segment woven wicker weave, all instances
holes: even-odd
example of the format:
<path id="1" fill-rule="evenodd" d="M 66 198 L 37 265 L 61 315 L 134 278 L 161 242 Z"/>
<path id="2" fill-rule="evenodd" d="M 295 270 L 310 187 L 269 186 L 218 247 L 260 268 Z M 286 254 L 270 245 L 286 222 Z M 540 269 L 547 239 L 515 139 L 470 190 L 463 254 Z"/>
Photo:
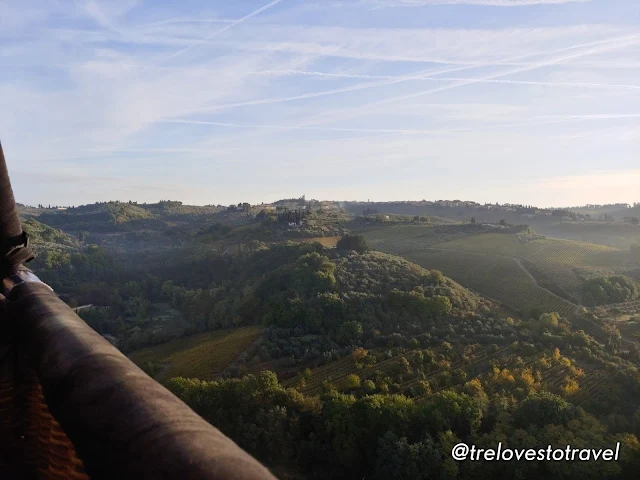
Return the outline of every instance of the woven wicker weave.
<path id="1" fill-rule="evenodd" d="M 12 347 L 5 347 L 0 358 L 0 469 L 3 478 L 57 480 L 85 480 L 89 477 L 84 473 L 82 463 L 77 456 L 74 448 L 59 424 L 52 416 L 45 402 L 41 387 L 35 374 L 26 365 L 26 361 Z"/>

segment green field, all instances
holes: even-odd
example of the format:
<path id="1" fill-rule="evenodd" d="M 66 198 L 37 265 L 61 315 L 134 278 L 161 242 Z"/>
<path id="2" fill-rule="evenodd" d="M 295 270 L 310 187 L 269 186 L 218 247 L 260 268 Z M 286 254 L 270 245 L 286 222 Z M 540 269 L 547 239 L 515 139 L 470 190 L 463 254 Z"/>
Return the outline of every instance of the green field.
<path id="1" fill-rule="evenodd" d="M 150 363 L 161 367 L 162 378 L 168 378 L 179 376 L 198 378 L 205 380 L 212 380 L 221 372 L 247 348 L 258 339 L 262 332 L 262 328 L 258 326 L 250 326 L 241 328 L 220 330 L 176 339 L 159 345 L 142 349 L 131 354 L 130 358 L 138 365 Z"/>
<path id="2" fill-rule="evenodd" d="M 536 284 L 518 264 L 515 259 L 461 251 L 426 250 L 405 255 L 406 258 L 426 268 L 439 270 L 459 283 L 467 287 L 524 313 L 528 313 L 534 308 L 549 312 L 555 311 L 564 316 L 569 315 L 576 309 L 575 305 L 554 295 Z"/>
<path id="3" fill-rule="evenodd" d="M 517 235 L 498 233 L 487 233 L 470 237 L 461 238 L 437 245 L 437 247 L 471 251 L 479 253 L 500 254 L 508 256 L 525 258 L 530 257 L 548 259 L 564 263 L 591 265 L 608 265 L 611 261 L 611 254 L 620 251 L 617 249 L 595 244 L 568 240 L 544 238 L 531 241 L 519 240 Z"/>
<path id="4" fill-rule="evenodd" d="M 545 282 L 543 286 L 550 289 L 561 296 L 573 299 L 578 299 L 580 295 L 581 279 L 575 270 L 579 268 L 582 273 L 592 271 L 613 273 L 611 269 L 624 265 L 625 255 L 620 250 L 600 245 L 556 239 L 538 239 L 534 241 L 521 241 L 517 235 L 497 234 L 485 234 L 457 239 L 452 241 L 436 244 L 435 248 L 504 256 L 528 261 L 532 266 L 530 273 L 535 277 L 538 282 Z"/>
<path id="5" fill-rule="evenodd" d="M 336 247 L 337 243 L 341 238 L 340 236 L 333 236 L 329 237 L 315 237 L 309 238 L 291 239 L 291 241 L 298 243 L 319 243 L 325 247 Z"/>
<path id="6" fill-rule="evenodd" d="M 524 313 L 536 308 L 546 311 L 557 311 L 565 316 L 571 314 L 580 300 L 582 277 L 593 275 L 611 275 L 627 261 L 627 255 L 624 251 L 606 246 L 574 241 L 505 233 L 489 232 L 484 227 L 460 224 L 427 226 L 419 225 L 400 225 L 365 229 L 360 232 L 374 249 L 402 256 L 428 269 L 437 269 L 463 285 Z"/>
<path id="7" fill-rule="evenodd" d="M 373 249 L 399 255 L 417 251 L 433 245 L 469 236 L 475 235 L 482 230 L 477 227 L 456 224 L 452 225 L 394 225 L 366 228 L 355 232 L 364 236 Z"/>

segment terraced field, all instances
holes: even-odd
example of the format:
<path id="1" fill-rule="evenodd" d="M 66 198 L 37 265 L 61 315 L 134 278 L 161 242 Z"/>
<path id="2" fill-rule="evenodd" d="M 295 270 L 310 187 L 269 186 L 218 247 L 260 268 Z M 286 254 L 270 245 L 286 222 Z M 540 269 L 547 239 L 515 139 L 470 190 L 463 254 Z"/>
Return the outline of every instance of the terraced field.
<path id="1" fill-rule="evenodd" d="M 462 285 L 524 313 L 528 313 L 534 308 L 549 312 L 557 312 L 564 316 L 572 314 L 576 307 L 571 303 L 536 285 L 535 281 L 511 258 L 461 251 L 431 250 L 422 251 L 404 255 L 406 258 L 428 269 L 438 269 Z"/>
<path id="2" fill-rule="evenodd" d="M 364 380 L 375 372 L 380 372 L 394 378 L 393 370 L 397 365 L 402 357 L 409 358 L 413 352 L 422 349 L 418 348 L 382 360 L 372 365 L 359 368 L 350 356 L 332 362 L 312 370 L 311 378 L 301 387 L 296 387 L 299 391 L 307 395 L 318 395 L 322 393 L 323 385 L 325 381 L 339 387 L 341 382 L 349 375 L 356 374 Z M 452 363 L 446 370 L 452 372 L 462 369 L 469 370 L 482 367 L 483 362 L 487 362 L 491 359 L 503 354 L 513 347 L 509 345 L 496 350 L 495 347 L 476 345 L 477 349 L 470 359 L 459 359 Z M 434 366 L 432 370 L 423 377 L 410 378 L 399 384 L 402 391 L 415 386 L 423 380 L 429 380 L 444 372 L 443 368 Z M 285 386 L 295 386 L 296 378 L 285 382 Z"/>
<path id="3" fill-rule="evenodd" d="M 353 359 L 349 356 L 343 358 L 313 369 L 311 378 L 304 387 L 299 387 L 298 390 L 307 395 L 317 395 L 321 393 L 324 381 L 328 381 L 335 385 L 337 385 L 349 375 L 355 373 L 363 378 L 377 370 L 384 372 L 392 368 L 397 361 L 403 356 L 409 354 L 406 352 L 381 361 L 373 365 L 361 368 L 357 366 Z M 296 380 L 291 380 L 285 383 L 286 386 L 292 386 Z"/>
<path id="4" fill-rule="evenodd" d="M 579 389 L 572 399 L 573 402 L 587 409 L 590 407 L 597 407 L 598 404 L 606 404 L 611 402 L 611 398 L 628 397 L 628 392 L 623 392 L 623 387 L 619 384 L 612 380 L 612 374 L 603 369 L 590 365 L 581 365 L 579 361 L 576 366 L 581 367 L 583 375 L 577 379 Z M 544 388 L 553 391 L 558 391 L 563 385 L 567 377 L 572 376 L 569 368 L 560 364 L 556 364 L 549 370 L 544 373 L 543 382 Z"/>
<path id="5" fill-rule="evenodd" d="M 162 378 L 168 378 L 180 376 L 197 378 L 205 380 L 212 380 L 221 372 L 246 349 L 259 338 L 263 328 L 256 326 L 241 327 L 243 328 L 221 330 L 177 339 L 155 346 L 142 349 L 131 354 L 130 358 L 138 365 L 150 363 L 163 367 Z"/>
<path id="6" fill-rule="evenodd" d="M 555 392 L 564 396 L 563 390 L 569 378 L 577 381 L 578 389 L 570 398 L 572 402 L 589 410 L 609 409 L 613 398 L 620 398 L 628 396 L 628 392 L 622 392 L 623 387 L 612 380 L 612 375 L 600 367 L 573 362 L 573 366 L 581 369 L 582 373 L 578 374 L 574 368 L 562 362 L 554 361 L 552 365 L 542 370 L 541 386 L 543 390 Z M 493 361 L 504 362 L 512 355 L 519 355 L 521 351 L 517 343 L 502 347 L 475 345 L 469 347 L 474 351 L 470 356 L 460 357 L 446 366 L 434 365 L 425 375 L 415 376 L 399 383 L 400 390 L 405 394 L 424 380 L 432 384 L 432 392 L 413 397 L 414 402 L 419 403 L 426 401 L 433 393 L 459 386 L 465 382 L 438 386 L 438 376 L 445 372 L 452 376 L 461 371 L 467 372 L 466 379 L 479 378 L 484 381 L 489 379 L 490 369 Z M 339 388 L 342 381 L 352 374 L 357 374 L 363 381 L 377 373 L 387 374 L 392 378 L 398 378 L 393 372 L 401 357 L 410 359 L 414 350 L 410 350 L 360 369 L 350 356 L 329 363 L 313 370 L 310 378 L 304 386 L 296 388 L 306 395 L 320 395 L 323 391 L 323 383 L 328 382 Z M 536 363 L 543 355 L 549 359 L 552 354 L 551 350 L 523 358 L 525 366 L 530 366 L 534 370 L 540 370 Z M 285 382 L 285 386 L 295 386 L 296 378 Z M 628 409 L 636 406 L 624 404 L 624 408 Z"/>
<path id="7" fill-rule="evenodd" d="M 584 363 L 580 361 L 573 361 L 573 365 L 583 371 L 580 376 L 576 377 L 569 367 L 561 363 L 555 363 L 551 368 L 544 371 L 542 381 L 543 388 L 550 391 L 557 392 L 564 386 L 567 377 L 576 379 L 579 389 L 570 401 L 586 408 L 597 406 L 598 404 L 611 402 L 611 398 L 628 397 L 628 392 L 623 392 L 623 387 L 612 379 L 612 374 L 601 367 Z M 531 366 L 546 353 L 548 357 L 552 352 L 541 352 L 524 360 L 527 365 Z"/>
<path id="8" fill-rule="evenodd" d="M 471 375 L 469 375 L 469 379 L 481 376 L 485 373 L 489 366 L 490 361 L 513 351 L 513 345 L 508 345 L 497 350 L 487 347 L 482 348 L 474 357 L 471 361 L 458 360 L 450 366 L 450 373 L 454 373 L 460 370 L 471 371 L 476 371 Z M 426 376 L 426 380 L 430 380 L 442 372 L 439 369 L 430 373 Z M 431 394 L 426 394 L 413 399 L 417 403 L 424 402 Z M 410 387 L 415 385 L 422 379 L 416 379 L 402 385 L 405 387 Z M 431 392 L 433 393 L 444 390 L 452 387 L 442 387 Z"/>
<path id="9" fill-rule="evenodd" d="M 606 397 L 611 396 L 614 391 L 621 387 L 611 380 L 611 374 L 605 371 L 599 370 L 586 370 L 584 378 L 580 379 L 579 383 L 582 397 L 580 404 L 584 404 L 588 402 L 598 401 L 602 401 L 606 399 Z"/>

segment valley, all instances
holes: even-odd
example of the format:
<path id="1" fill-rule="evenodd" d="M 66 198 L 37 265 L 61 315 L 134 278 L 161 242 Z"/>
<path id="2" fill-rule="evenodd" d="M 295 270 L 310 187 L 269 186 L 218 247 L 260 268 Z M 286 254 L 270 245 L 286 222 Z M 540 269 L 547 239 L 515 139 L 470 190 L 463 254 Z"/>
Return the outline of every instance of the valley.
<path id="1" fill-rule="evenodd" d="M 509 430 L 539 442 L 555 441 L 536 421 L 538 408 L 567 414 L 550 419 L 560 433 L 580 442 L 622 440 L 629 459 L 635 458 L 640 372 L 640 262 L 631 235 L 620 241 L 620 225 L 602 222 L 597 231 L 612 234 L 589 241 L 575 240 L 577 227 L 593 228 L 578 218 L 555 223 L 507 211 L 469 211 L 467 221 L 457 207 L 436 209 L 394 204 L 369 206 L 354 214 L 355 205 L 293 199 L 271 206 L 190 207 L 174 201 L 150 205 L 108 203 L 57 211 L 23 209 L 23 218 L 38 257 L 31 265 L 82 318 L 141 367 L 284 478 L 315 478 L 315 474 L 353 478 L 372 472 L 364 458 L 420 454 L 401 468 L 416 464 L 438 476 L 455 467 L 440 454 L 456 438 L 490 443 Z M 455 464 L 459 477 L 482 478 L 477 470 Z M 632 459 L 616 468 L 631 469 Z M 608 465 L 594 466 L 605 474 Z"/>

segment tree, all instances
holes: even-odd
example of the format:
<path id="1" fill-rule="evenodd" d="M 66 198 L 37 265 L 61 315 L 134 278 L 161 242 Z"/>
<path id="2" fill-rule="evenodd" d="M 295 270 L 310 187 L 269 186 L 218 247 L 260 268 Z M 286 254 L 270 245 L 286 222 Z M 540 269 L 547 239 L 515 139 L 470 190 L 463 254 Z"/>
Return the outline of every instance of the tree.
<path id="1" fill-rule="evenodd" d="M 532 425 L 543 427 L 547 425 L 565 425 L 571 420 L 579 418 L 582 414 L 581 410 L 561 397 L 547 392 L 542 392 L 527 397 L 524 401 L 519 404 L 514 413 L 514 424 L 520 428 L 526 428 Z"/>
<path id="2" fill-rule="evenodd" d="M 336 246 L 338 250 L 353 250 L 361 254 L 369 250 L 369 246 L 363 236 L 359 235 L 351 235 L 349 234 L 344 236 L 338 241 Z"/>
<path id="3" fill-rule="evenodd" d="M 423 322 L 427 324 L 430 319 L 436 318 L 440 318 L 449 314 L 453 308 L 450 298 L 441 295 L 437 295 L 432 297 L 425 297 L 423 293 L 415 290 L 408 292 L 404 292 L 394 289 L 389 292 L 387 297 L 389 304 L 392 308 L 422 317 Z"/>
<path id="4" fill-rule="evenodd" d="M 638 297 L 639 291 L 638 286 L 634 280 L 625 276 L 613 276 L 611 277 L 602 277 L 590 279 L 583 282 L 582 288 L 583 300 L 584 304 L 591 306 L 601 305 L 615 303 L 620 303 L 632 300 Z"/>
<path id="5" fill-rule="evenodd" d="M 539 318 L 540 325 L 543 329 L 547 329 L 551 331 L 558 327 L 560 316 L 556 313 L 544 313 Z"/>
<path id="6" fill-rule="evenodd" d="M 130 318 L 141 319 L 145 318 L 151 305 L 149 301 L 145 299 L 138 297 L 132 297 L 124 302 L 125 316 Z"/>
<path id="7" fill-rule="evenodd" d="M 364 361 L 368 354 L 367 350 L 361 347 L 357 347 L 359 348 L 354 349 L 352 353 L 352 358 L 356 364 L 360 364 Z"/>
<path id="8" fill-rule="evenodd" d="M 606 323 L 603 327 L 603 332 L 605 336 L 606 340 L 606 345 L 608 349 L 612 352 L 616 353 L 619 349 L 622 343 L 622 339 L 621 334 L 618 328 L 614 325 L 610 323 Z"/>
<path id="9" fill-rule="evenodd" d="M 423 381 L 418 381 L 418 382 L 414 387 L 414 393 L 418 396 L 425 395 L 429 393 L 431 393 L 432 389 L 431 390 L 431 385 L 428 380 L 421 380 Z"/>
<path id="10" fill-rule="evenodd" d="M 614 319 L 619 319 L 624 313 L 620 308 L 616 307 L 609 309 L 608 313 L 613 316 Z"/>
<path id="11" fill-rule="evenodd" d="M 337 341 L 344 345 L 349 345 L 355 343 L 359 341 L 363 334 L 363 328 L 361 323 L 357 321 L 349 321 L 342 324 L 339 329 L 337 335 Z"/>
<path id="12" fill-rule="evenodd" d="M 378 448 L 376 452 L 376 466 L 373 478 L 377 480 L 402 480 L 406 479 L 425 480 L 432 478 L 443 478 L 442 466 L 443 458 L 441 453 L 434 441 L 430 437 L 416 443 L 409 443 L 406 437 L 398 438 L 392 431 L 387 431 L 379 440 Z"/>
<path id="13" fill-rule="evenodd" d="M 529 313 L 530 318 L 535 319 L 539 319 L 544 312 L 540 309 L 536 307 L 535 307 L 531 309 Z"/>
<path id="14" fill-rule="evenodd" d="M 376 388 L 375 383 L 371 380 L 369 379 L 364 381 L 362 385 L 363 389 L 367 394 L 371 394 L 375 393 Z"/>
<path id="15" fill-rule="evenodd" d="M 344 380 L 342 385 L 343 389 L 348 391 L 353 390 L 360 388 L 361 384 L 361 380 L 359 376 L 356 374 L 350 374 Z"/>
<path id="16" fill-rule="evenodd" d="M 447 390 L 432 395 L 423 403 L 418 406 L 418 415 L 419 421 L 424 423 L 430 433 L 434 434 L 445 431 L 450 430 L 457 435 L 464 436 L 468 435 L 477 430 L 480 426 L 483 415 L 483 407 L 481 402 L 478 398 L 474 398 L 464 393 L 457 393 L 453 391 Z"/>

